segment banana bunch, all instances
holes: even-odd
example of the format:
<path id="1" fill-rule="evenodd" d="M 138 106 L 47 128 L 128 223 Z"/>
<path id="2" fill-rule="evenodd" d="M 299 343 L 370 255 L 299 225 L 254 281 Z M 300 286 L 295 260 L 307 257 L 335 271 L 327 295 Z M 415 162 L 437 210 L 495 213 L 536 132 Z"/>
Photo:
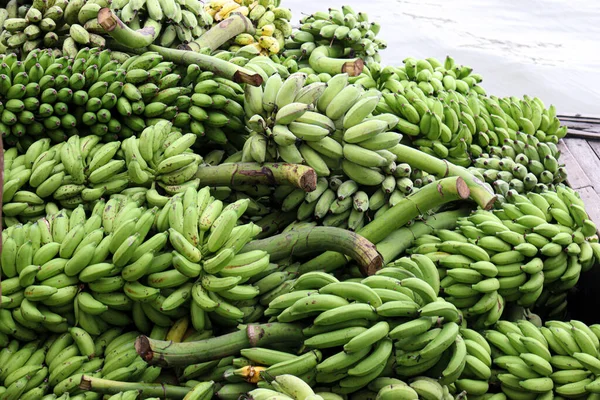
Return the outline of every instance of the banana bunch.
<path id="1" fill-rule="evenodd" d="M 595 225 L 588 217 L 581 200 L 573 190 L 563 185 L 556 185 L 557 192 L 546 191 L 540 194 L 531 192 L 524 196 L 511 189 L 507 192 L 506 201 L 491 213 L 479 211 L 464 219 L 458 221 L 459 228 L 454 231 L 438 230 L 431 235 L 425 235 L 416 240 L 412 253 L 425 255 L 438 264 L 442 278 L 441 284 L 448 300 L 464 311 L 466 317 L 477 317 L 476 327 L 491 326 L 500 316 L 505 303 L 515 302 L 524 307 L 537 306 L 548 309 L 551 317 L 561 316 L 566 307 L 566 292 L 578 282 L 581 273 L 590 269 L 599 255 Z"/>
<path id="2" fill-rule="evenodd" d="M 340 281 L 331 275 L 321 272 L 312 272 L 301 275 L 293 282 L 291 290 L 274 298 L 264 314 L 280 322 L 293 322 L 310 318 L 313 324 L 304 329 L 304 346 L 309 349 L 331 352 L 331 356 L 323 360 L 311 358 L 311 367 L 307 366 L 299 374 L 307 373 L 312 368 L 316 368 L 316 383 L 333 385 L 332 391 L 339 394 L 353 393 L 362 389 L 379 376 L 391 376 L 395 373 L 407 377 L 420 376 L 439 362 L 442 353 L 449 349 L 457 336 L 461 317 L 459 311 L 451 304 L 437 297 L 439 278 L 432 262 L 426 270 L 427 276 L 421 279 L 401 268 L 384 268 L 376 275 L 364 279 Z M 426 334 L 430 337 L 411 344 L 405 342 L 431 330 L 436 329 L 433 333 Z"/>
<path id="3" fill-rule="evenodd" d="M 378 63 L 371 64 L 363 70 L 362 75 L 352 78 L 366 87 L 375 87 L 385 93 L 402 93 L 402 89 L 411 86 L 419 87 L 427 96 L 436 97 L 443 99 L 452 91 L 467 95 L 472 91 L 481 95 L 485 95 L 485 91 L 478 85 L 482 80 L 481 75 L 472 72 L 472 67 L 457 64 L 452 57 L 447 56 L 443 63 L 435 58 L 419 59 L 408 57 L 403 60 L 404 65 L 399 67 L 387 66 L 383 67 Z"/>
<path id="4" fill-rule="evenodd" d="M 345 58 L 359 57 L 364 60 L 367 65 L 380 61 L 379 51 L 387 47 L 386 42 L 376 37 L 380 30 L 380 25 L 374 22 L 370 22 L 367 14 L 363 12 L 356 12 L 349 6 L 342 6 L 341 9 L 330 8 L 327 12 L 319 11 L 304 17 L 300 21 L 301 25 L 298 31 L 294 31 L 291 36 L 291 40 L 286 40 L 284 56 L 294 56 L 298 59 L 308 59 L 314 49 L 321 45 L 330 46 L 334 45 L 341 47 Z"/>
<path id="5" fill-rule="evenodd" d="M 479 175 L 482 181 L 489 183 L 498 194 L 504 196 L 509 189 L 522 193 L 529 191 L 542 192 L 548 190 L 555 190 L 553 186 L 566 180 L 566 168 L 557 161 L 561 153 L 553 142 L 541 142 L 535 136 L 527 135 L 521 132 L 517 132 L 517 140 L 506 140 L 504 146 L 488 146 L 489 153 L 483 153 L 473 161 L 473 166 L 468 169 Z"/>
<path id="6" fill-rule="evenodd" d="M 316 190 L 308 193 L 286 186 L 277 187 L 274 192 L 274 199 L 282 211 L 287 212 L 296 211 L 296 218 L 298 222 L 316 222 L 325 226 L 332 226 L 357 231 L 372 219 L 376 219 L 410 193 L 416 192 L 419 188 L 435 180 L 434 176 L 422 172 L 418 170 L 412 170 L 408 164 L 399 164 L 396 168 L 394 173 L 386 176 L 379 189 L 363 191 L 364 188 L 354 181 L 341 176 L 322 177 L 317 180 Z M 296 222 L 293 226 L 298 227 Z"/>
<path id="7" fill-rule="evenodd" d="M 50 146 L 50 139 L 41 139 L 33 143 L 24 154 L 18 155 L 17 148 L 12 148 L 6 151 L 5 167 L 7 172 L 3 210 L 8 218 L 13 218 L 13 223 L 18 222 L 17 218 L 26 221 L 34 221 L 45 213 L 47 206 L 46 201 L 51 197 L 65 208 L 72 209 L 89 204 L 98 200 L 103 196 L 119 193 L 140 193 L 144 199 L 146 187 L 127 189 L 131 182 L 147 183 L 136 179 L 135 169 L 116 154 L 121 151 L 121 142 L 100 143 L 101 137 L 92 135 L 81 138 L 75 134 L 65 142 Z M 132 155 L 127 141 L 124 151 L 124 158 L 131 159 Z M 178 182 L 185 183 L 179 175 L 182 171 L 174 170 L 172 176 L 177 176 Z M 196 159 L 195 168 L 200 163 Z M 167 190 L 173 185 L 165 186 Z"/>
<path id="8" fill-rule="evenodd" d="M 598 381 L 596 377 L 598 372 L 598 325 L 588 326 L 580 321 L 572 320 L 568 322 L 556 321 L 547 321 L 545 326 L 538 327 L 525 320 L 514 322 L 500 321 L 493 330 L 484 331 L 486 339 L 492 348 L 494 366 L 499 369 L 496 379 L 499 381 L 501 389 L 509 398 L 541 398 L 551 396 L 566 398 L 577 398 L 583 396 L 590 398 L 596 398 L 598 391 Z"/>
<path id="9" fill-rule="evenodd" d="M 247 4 L 240 0 L 211 0 L 205 4 L 203 8 L 205 12 L 211 16 L 215 22 L 219 22 L 229 17 L 232 12 L 240 13 L 247 17 L 250 11 L 250 6 L 254 8 L 259 3 L 251 4 Z M 271 3 L 268 0 L 267 3 Z"/>
<path id="10" fill-rule="evenodd" d="M 193 132 L 183 135 L 178 131 L 172 129 L 172 123 L 166 120 L 160 120 L 155 125 L 145 128 L 139 138 L 133 137 L 124 140 L 121 147 L 124 154 L 124 163 L 130 179 L 135 185 L 146 186 L 155 181 L 167 194 L 171 195 L 184 192 L 188 187 L 195 191 L 199 189 L 199 179 L 195 178 L 199 166 L 203 158 L 190 149 L 198 137 Z M 162 205 L 166 198 L 159 200 L 154 197 L 149 197 L 148 200 L 153 199 L 152 206 Z M 112 142 L 103 146 L 109 146 Z"/>
<path id="11" fill-rule="evenodd" d="M 280 54 L 284 49 L 285 41 L 292 33 L 292 27 L 290 23 L 292 16 L 291 10 L 277 6 L 274 1 L 241 1 L 240 4 L 232 0 L 226 2 L 218 0 L 207 3 L 205 7 L 211 13 L 215 13 L 214 16 L 217 21 L 224 16 L 228 15 L 232 12 L 240 12 L 251 20 L 256 29 L 254 34 L 246 33 L 242 33 L 233 38 L 229 43 L 229 51 L 234 52 L 238 52 L 250 55 L 256 54 L 266 56 Z"/>
<path id="12" fill-rule="evenodd" d="M 384 179 L 381 169 L 395 165 L 395 156 L 388 150 L 397 144 L 402 136 L 390 130 L 396 126 L 398 118 L 390 114 L 370 116 L 379 100 L 377 93 L 363 91 L 359 86 L 348 84 L 348 74 L 337 75 L 326 83 L 315 82 L 305 86 L 307 77 L 305 73 L 298 72 L 290 75 L 284 82 L 278 74 L 270 75 L 264 88 L 246 86 L 245 101 L 247 125 L 251 133 L 242 150 L 242 161 L 252 161 L 261 162 L 280 159 L 290 163 L 305 163 L 314 169 L 319 176 L 329 176 L 332 170 L 339 170 L 360 185 L 375 186 L 381 184 Z"/>

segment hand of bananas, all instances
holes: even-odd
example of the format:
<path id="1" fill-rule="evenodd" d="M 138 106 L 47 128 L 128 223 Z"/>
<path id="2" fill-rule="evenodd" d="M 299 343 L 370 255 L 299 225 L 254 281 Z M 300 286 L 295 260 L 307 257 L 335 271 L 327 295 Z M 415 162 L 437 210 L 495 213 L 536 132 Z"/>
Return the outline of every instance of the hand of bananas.
<path id="1" fill-rule="evenodd" d="M 538 97 L 498 97 L 486 94 L 479 74 L 449 56 L 442 60 L 407 57 L 401 66 L 382 66 L 379 54 L 386 42 L 376 37 L 381 27 L 348 6 L 304 16 L 297 31 L 291 27 L 292 12 L 274 0 L 212 0 L 204 4 L 194 0 L 9 0 L 0 11 L 0 128 L 4 142 L 3 225 L 0 264 L 0 400 L 147 398 L 293 400 L 397 399 L 402 400 L 600 398 L 600 327 L 568 318 L 567 295 L 600 259 L 597 230 L 578 194 L 563 184 L 567 175 L 556 143 L 567 134 L 554 106 L 546 107 Z M 371 276 L 363 276 L 358 265 L 336 251 L 358 243 L 341 243 L 335 234 L 323 242 L 341 262 L 328 265 L 294 247 L 281 257 L 251 248 L 256 238 L 301 236 L 317 225 L 357 231 L 383 224 L 390 215 L 403 216 L 416 207 L 404 226 L 372 243 L 387 263 Z M 471 194 L 480 189 L 497 201 L 490 212 L 465 204 L 424 205 L 413 200 L 432 189 L 443 198 L 443 180 L 453 174 L 471 177 Z M 156 44 L 144 53 L 108 50 L 120 36 L 106 31 L 98 17 L 104 7 L 124 23 L 124 35 L 154 32 L 133 48 Z M 293 186 L 279 183 L 267 166 L 280 163 L 312 167 L 314 182 Z M 217 165 L 239 166 L 250 162 L 265 179 L 259 184 L 232 176 L 206 182 Z M 241 84 L 212 64 L 216 59 L 224 65 L 260 76 L 262 85 Z M 239 13 L 249 25 L 233 33 L 223 27 Z M 442 168 L 417 162 L 407 146 L 421 158 L 442 163 Z M 169 49 L 196 45 L 199 53 Z M 308 273 L 302 266 L 311 262 L 318 265 Z"/>

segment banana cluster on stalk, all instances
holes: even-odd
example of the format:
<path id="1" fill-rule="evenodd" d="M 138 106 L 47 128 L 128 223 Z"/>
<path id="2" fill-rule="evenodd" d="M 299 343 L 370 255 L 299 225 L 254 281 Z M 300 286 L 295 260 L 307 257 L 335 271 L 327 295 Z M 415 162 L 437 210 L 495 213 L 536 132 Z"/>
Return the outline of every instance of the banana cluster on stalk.
<path id="1" fill-rule="evenodd" d="M 409 165 L 400 163 L 396 166 L 394 171 L 384 179 L 379 188 L 373 188 L 369 189 L 343 176 L 322 177 L 317 180 L 316 190 L 306 193 L 298 189 L 284 186 L 277 188 L 274 193 L 274 200 L 281 204 L 280 209 L 285 212 L 296 211 L 296 218 L 298 222 L 291 225 L 297 228 L 299 222 L 319 224 L 357 231 L 370 221 L 377 218 L 404 198 L 411 193 L 415 192 L 425 185 L 435 181 L 435 177 L 418 170 L 412 170 Z"/>
<path id="2" fill-rule="evenodd" d="M 319 11 L 302 18 L 299 31 L 294 31 L 285 44 L 286 49 L 284 53 L 285 56 L 294 56 L 299 60 L 309 58 L 313 50 L 322 45 L 327 46 L 340 46 L 345 58 L 351 58 L 358 57 L 362 59 L 369 65 L 375 62 L 380 62 L 379 50 L 384 50 L 387 46 L 385 41 L 376 37 L 380 30 L 380 25 L 375 22 L 369 22 L 368 15 L 364 12 L 356 12 L 349 6 L 344 6 L 340 9 L 330 8 L 326 11 Z"/>
<path id="3" fill-rule="evenodd" d="M 483 153 L 477 158 L 473 160 L 473 166 L 468 169 L 482 180 L 490 184 L 496 193 L 504 197 L 509 189 L 522 193 L 530 191 L 541 192 L 548 190 L 555 190 L 555 185 L 566 180 L 567 175 L 565 167 L 557 161 L 561 153 L 553 142 L 540 142 L 536 137 L 517 132 L 517 140 L 506 140 L 504 146 L 489 146 L 489 153 Z"/>
<path id="4" fill-rule="evenodd" d="M 304 347 L 312 351 L 284 363 L 298 366 L 297 375 L 302 375 L 307 382 L 316 381 L 316 385 L 332 386 L 332 391 L 339 394 L 350 394 L 365 388 L 378 377 L 392 377 L 394 373 L 407 378 L 421 376 L 436 365 L 442 369 L 451 368 L 447 358 L 440 362 L 442 353 L 449 352 L 458 335 L 461 316 L 455 306 L 438 297 L 439 279 L 434 264 L 423 266 L 422 278 L 418 278 L 412 273 L 399 268 L 384 268 L 376 275 L 362 279 L 340 281 L 331 275 L 320 272 L 311 272 L 300 276 L 293 283 L 291 290 L 275 298 L 270 302 L 265 314 L 280 322 L 313 321 L 303 332 L 305 336 Z M 271 365 L 264 374 L 275 376 L 278 369 Z M 458 378 L 459 374 L 452 374 L 449 384 Z M 321 352 L 328 352 L 331 357 L 321 358 Z"/>
<path id="5" fill-rule="evenodd" d="M 501 316 L 505 303 L 515 302 L 524 307 L 537 307 L 548 310 L 548 317 L 560 317 L 566 309 L 566 292 L 576 285 L 582 272 L 589 270 L 600 256 L 595 224 L 590 220 L 578 195 L 571 189 L 563 185 L 556 185 L 557 192 L 547 191 L 540 194 L 532 192 L 522 195 L 513 190 L 507 191 L 506 201 L 491 213 L 479 211 L 457 222 L 459 226 L 455 231 L 439 230 L 430 235 L 425 235 L 416 240 L 416 247 L 411 250 L 414 254 L 421 254 L 436 262 L 442 277 L 441 283 L 446 299 L 464 311 L 467 318 L 474 317 L 476 327 L 490 326 Z"/>
<path id="6" fill-rule="evenodd" d="M 360 86 L 348 84 L 348 74 L 340 74 L 325 83 L 317 82 L 305 85 L 307 77 L 306 73 L 296 72 L 284 80 L 277 74 L 271 75 L 263 88 L 245 86 L 245 104 L 247 125 L 251 133 L 242 150 L 242 161 L 256 161 L 281 160 L 291 163 L 305 163 L 314 169 L 319 176 L 329 176 L 332 170 L 340 170 L 351 179 L 361 185 L 372 186 L 380 185 L 385 179 L 381 169 L 395 166 L 396 156 L 388 150 L 400 142 L 401 135 L 390 130 L 396 127 L 398 118 L 391 114 L 371 115 L 379 100 L 378 93 L 364 92 Z"/>
<path id="7" fill-rule="evenodd" d="M 163 0 L 136 0 L 132 1 L 122 0 L 114 0 L 104 7 L 110 7 L 129 28 L 136 30 L 143 28 L 150 28 L 154 29 L 153 43 L 164 47 L 174 47 L 192 42 L 204 34 L 213 24 L 214 20 L 210 13 L 205 10 L 201 2 L 190 0 L 175 1 Z M 99 30 L 103 31 L 101 25 Z"/>
<path id="8" fill-rule="evenodd" d="M 515 322 L 501 321 L 492 329 L 485 331 L 484 335 L 492 350 L 494 366 L 496 370 L 495 381 L 501 392 L 511 399 L 536 399 L 559 398 L 569 399 L 580 398 L 596 399 L 600 394 L 600 381 L 597 377 L 600 372 L 598 325 L 588 326 L 581 321 L 573 320 L 568 322 L 558 321 L 547 321 L 544 326 L 539 327 L 523 320 Z M 472 393 L 467 389 L 470 399 Z"/>
<path id="9" fill-rule="evenodd" d="M 292 16 L 291 10 L 279 7 L 278 2 L 271 0 L 252 1 L 248 0 L 213 0 L 204 5 L 205 9 L 217 22 L 222 20 L 235 11 L 249 17 L 256 29 L 256 33 L 240 33 L 229 42 L 228 51 L 246 55 L 250 58 L 260 55 L 266 56 L 280 54 L 284 49 L 285 41 L 292 33 L 292 27 L 290 23 Z"/>

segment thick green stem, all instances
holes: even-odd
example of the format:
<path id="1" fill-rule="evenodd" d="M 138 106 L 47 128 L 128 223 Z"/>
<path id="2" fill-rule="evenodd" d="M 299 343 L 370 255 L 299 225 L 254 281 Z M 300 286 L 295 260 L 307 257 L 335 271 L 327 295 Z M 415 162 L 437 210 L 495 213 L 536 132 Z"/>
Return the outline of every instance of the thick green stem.
<path id="1" fill-rule="evenodd" d="M 105 32 L 120 43 L 133 49 L 142 48 L 152 44 L 156 36 L 156 26 L 147 26 L 138 30 L 134 30 L 125 25 L 113 11 L 109 8 L 101 8 L 98 14 L 98 23 L 101 25 Z"/>
<path id="2" fill-rule="evenodd" d="M 294 324 L 278 323 L 271 324 L 247 325 L 245 329 L 218 337 L 192 342 L 175 343 L 171 341 L 165 341 L 155 340 L 143 335 L 136 339 L 135 346 L 137 353 L 149 364 L 164 367 L 185 366 L 238 354 L 241 349 L 253 347 L 268 347 L 272 344 L 277 344 L 290 342 L 295 343 L 303 341 L 302 327 Z"/>
<path id="3" fill-rule="evenodd" d="M 170 385 L 159 383 L 123 382 L 91 377 L 83 374 L 79 388 L 88 391 L 112 395 L 127 391 L 134 390 L 138 391 L 138 396 L 142 398 L 157 397 L 163 399 L 182 399 L 193 389 L 189 387 Z"/>
<path id="4" fill-rule="evenodd" d="M 211 56 L 198 53 L 193 51 L 173 49 L 152 45 L 147 47 L 148 51 L 155 51 L 162 55 L 165 60 L 174 62 L 182 65 L 197 64 L 203 70 L 212 72 L 219 76 L 233 81 L 239 83 L 244 83 L 259 87 L 262 83 L 262 77 L 257 73 L 224 60 Z"/>
<path id="5" fill-rule="evenodd" d="M 444 204 L 458 200 L 466 200 L 469 195 L 469 189 L 461 177 L 449 177 L 432 183 L 404 198 L 382 215 L 362 228 L 358 233 L 365 238 L 375 244 L 379 243 L 394 231 L 401 228 L 412 219 Z M 325 269 L 331 271 L 343 266 L 347 261 L 346 257 L 339 253 L 328 251 L 306 262 L 299 267 L 299 273 Z"/>
<path id="6" fill-rule="evenodd" d="M 233 12 L 231 16 L 216 25 L 192 42 L 180 46 L 181 49 L 186 50 L 195 51 L 197 52 L 204 48 L 208 48 L 212 51 L 219 49 L 223 44 L 239 34 L 244 33 L 255 34 L 255 29 L 252 23 L 252 21 L 240 13 Z"/>
<path id="7" fill-rule="evenodd" d="M 254 185 L 263 184 L 272 186 L 276 186 L 284 184 L 293 186 L 308 192 L 315 190 L 317 178 L 315 171 L 311 168 L 306 166 L 297 164 L 275 163 L 228 163 L 215 166 L 200 167 L 196 175 L 204 186 L 228 186 L 234 188 L 239 185 Z"/>
<path id="8" fill-rule="evenodd" d="M 333 58 L 339 56 L 334 47 L 326 46 L 321 46 L 312 51 L 309 60 L 310 66 L 318 73 L 327 73 L 333 75 L 342 73 L 346 73 L 350 76 L 357 76 L 361 74 L 364 67 L 364 63 L 362 59 L 358 58 L 352 59 L 347 59 Z"/>
<path id="9" fill-rule="evenodd" d="M 459 176 L 464 180 L 469 188 L 471 198 L 482 208 L 486 210 L 491 209 L 497 197 L 491 189 L 485 186 L 485 184 L 464 168 L 453 164 L 446 160 L 437 158 L 405 145 L 398 145 L 390 149 L 398 158 L 397 162 L 405 162 L 409 164 L 413 167 L 435 175 L 439 178 L 443 178 L 451 176 Z"/>
<path id="10" fill-rule="evenodd" d="M 348 256 L 358 263 L 362 273 L 367 276 L 373 274 L 382 267 L 383 260 L 373 244 L 361 236 L 353 232 L 343 229 L 331 227 L 311 227 L 302 229 L 294 230 L 265 239 L 253 241 L 247 244 L 241 251 L 245 252 L 255 250 L 266 250 L 270 255 L 272 260 L 278 260 L 292 256 L 301 256 L 313 253 L 331 250 Z"/>
<path id="11" fill-rule="evenodd" d="M 453 229 L 456 227 L 458 218 L 468 216 L 471 210 L 468 208 L 464 207 L 459 209 L 437 213 L 426 218 L 409 226 L 403 227 L 393 232 L 376 245 L 376 250 L 380 253 L 384 260 L 384 265 L 395 259 L 412 245 L 417 238 L 426 234 L 430 234 L 437 229 Z"/>

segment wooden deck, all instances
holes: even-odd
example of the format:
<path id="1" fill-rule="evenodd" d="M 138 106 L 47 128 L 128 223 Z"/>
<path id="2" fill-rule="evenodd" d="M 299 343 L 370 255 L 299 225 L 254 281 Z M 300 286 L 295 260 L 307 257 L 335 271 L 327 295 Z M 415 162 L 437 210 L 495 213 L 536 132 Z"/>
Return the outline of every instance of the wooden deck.
<path id="1" fill-rule="evenodd" d="M 579 192 L 586 206 L 587 212 L 600 229 L 600 118 L 576 116 L 559 116 L 560 120 L 569 127 L 568 135 L 558 144 L 562 153 L 559 160 L 566 165 L 568 179 L 568 183 L 571 187 Z"/>

